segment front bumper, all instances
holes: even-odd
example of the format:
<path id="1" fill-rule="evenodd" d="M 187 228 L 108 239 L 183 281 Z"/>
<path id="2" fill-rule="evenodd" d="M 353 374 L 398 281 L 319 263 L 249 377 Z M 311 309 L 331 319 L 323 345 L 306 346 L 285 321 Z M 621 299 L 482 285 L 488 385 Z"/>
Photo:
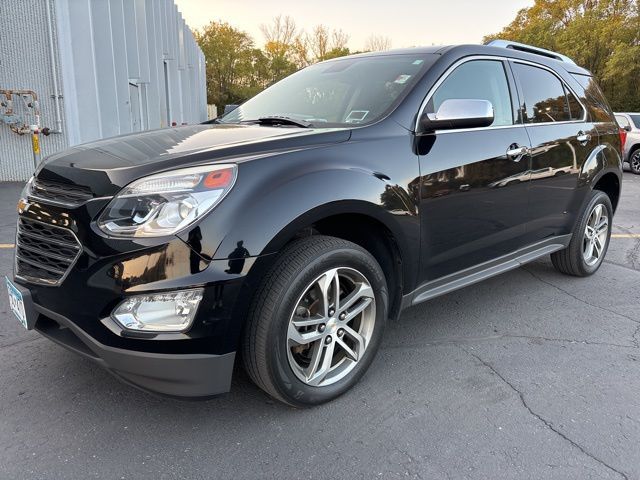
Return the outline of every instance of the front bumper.
<path id="1" fill-rule="evenodd" d="M 18 287 L 23 295 L 27 317 L 27 325 L 63 347 L 95 362 L 126 382 L 147 391 L 180 398 L 196 398 L 209 397 L 229 391 L 235 357 L 235 352 L 218 355 L 210 354 L 175 354 L 155 353 L 117 348 L 102 344 L 93 338 L 67 318 L 43 307 L 34 302 L 28 289 Z"/>
<path id="2" fill-rule="evenodd" d="M 41 284 L 14 271 L 14 284 L 23 292 L 29 328 L 34 329 L 61 345 L 98 363 L 122 379 L 146 390 L 172 396 L 185 398 L 214 396 L 229 390 L 234 360 L 254 283 L 260 280 L 260 272 L 271 256 L 233 256 L 232 252 L 225 258 L 215 259 L 201 246 L 213 233 L 196 226 L 187 241 L 176 237 L 127 240 L 105 237 L 93 227 L 92 221 L 104 205 L 106 199 L 93 199 L 78 207 L 70 209 L 34 202 L 19 215 L 21 222 L 53 225 L 57 230 L 70 230 L 83 249 L 68 268 L 57 286 Z M 123 329 L 110 318 L 113 310 L 126 296 L 196 288 L 204 288 L 204 294 L 191 327 L 182 333 L 160 333 L 138 332 Z M 16 255 L 28 254 L 31 248 L 37 255 L 37 265 L 47 257 L 46 245 L 24 245 L 20 227 L 16 240 Z M 61 244 L 60 238 L 42 238 L 45 232 L 30 232 L 44 242 Z"/>

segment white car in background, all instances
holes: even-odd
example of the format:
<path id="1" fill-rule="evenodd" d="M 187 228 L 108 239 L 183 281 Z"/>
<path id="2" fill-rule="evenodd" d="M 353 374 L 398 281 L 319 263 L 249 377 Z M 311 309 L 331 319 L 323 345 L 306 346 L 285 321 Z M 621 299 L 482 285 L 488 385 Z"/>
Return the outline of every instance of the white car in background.
<path id="1" fill-rule="evenodd" d="M 615 113 L 615 117 L 620 127 L 627 132 L 626 140 L 623 147 L 623 160 L 628 163 L 632 172 L 636 174 L 640 175 L 640 113 Z"/>

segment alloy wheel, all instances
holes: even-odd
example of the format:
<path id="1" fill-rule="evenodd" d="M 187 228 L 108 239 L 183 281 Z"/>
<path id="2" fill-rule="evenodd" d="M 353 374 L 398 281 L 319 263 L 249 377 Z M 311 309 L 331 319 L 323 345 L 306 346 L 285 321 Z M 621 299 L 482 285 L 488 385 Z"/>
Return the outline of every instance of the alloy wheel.
<path id="1" fill-rule="evenodd" d="M 634 173 L 640 173 L 640 149 L 638 149 L 632 155 L 629 163 L 630 163 L 631 168 Z"/>
<path id="2" fill-rule="evenodd" d="M 606 245 L 609 227 L 609 220 L 606 208 L 602 203 L 598 203 L 593 208 L 588 218 L 583 238 L 583 257 L 587 266 L 592 266 L 598 263 L 605 253 L 604 250 Z"/>
<path id="3" fill-rule="evenodd" d="M 372 337 L 376 316 L 375 295 L 369 282 L 363 274 L 353 268 L 332 268 L 316 278 L 305 290 L 299 299 L 290 318 L 287 331 L 287 353 L 289 364 L 297 378 L 307 385 L 321 387 L 335 383 L 349 374 L 363 357 Z"/>

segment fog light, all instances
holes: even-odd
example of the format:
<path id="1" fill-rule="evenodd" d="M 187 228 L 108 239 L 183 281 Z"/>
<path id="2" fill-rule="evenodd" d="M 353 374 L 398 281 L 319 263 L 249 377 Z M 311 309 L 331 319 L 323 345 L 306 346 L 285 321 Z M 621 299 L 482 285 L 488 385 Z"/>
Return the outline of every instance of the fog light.
<path id="1" fill-rule="evenodd" d="M 191 326 L 199 304 L 203 296 L 203 288 L 132 296 L 123 301 L 112 313 L 112 318 L 125 328 L 131 330 L 157 332 L 181 332 L 186 330 Z"/>

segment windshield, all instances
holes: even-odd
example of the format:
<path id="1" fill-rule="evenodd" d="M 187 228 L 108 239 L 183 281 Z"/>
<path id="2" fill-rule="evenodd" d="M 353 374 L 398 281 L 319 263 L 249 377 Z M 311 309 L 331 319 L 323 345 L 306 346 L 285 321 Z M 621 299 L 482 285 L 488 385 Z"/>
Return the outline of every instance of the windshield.
<path id="1" fill-rule="evenodd" d="M 388 114 L 402 99 L 433 61 L 433 55 L 425 54 L 397 54 L 366 57 L 346 58 L 318 64 L 308 67 L 280 81 L 246 102 L 234 110 L 218 119 L 222 123 L 236 123 L 254 121 L 266 117 L 279 116 L 307 122 L 314 127 L 338 127 L 373 123 Z"/>

